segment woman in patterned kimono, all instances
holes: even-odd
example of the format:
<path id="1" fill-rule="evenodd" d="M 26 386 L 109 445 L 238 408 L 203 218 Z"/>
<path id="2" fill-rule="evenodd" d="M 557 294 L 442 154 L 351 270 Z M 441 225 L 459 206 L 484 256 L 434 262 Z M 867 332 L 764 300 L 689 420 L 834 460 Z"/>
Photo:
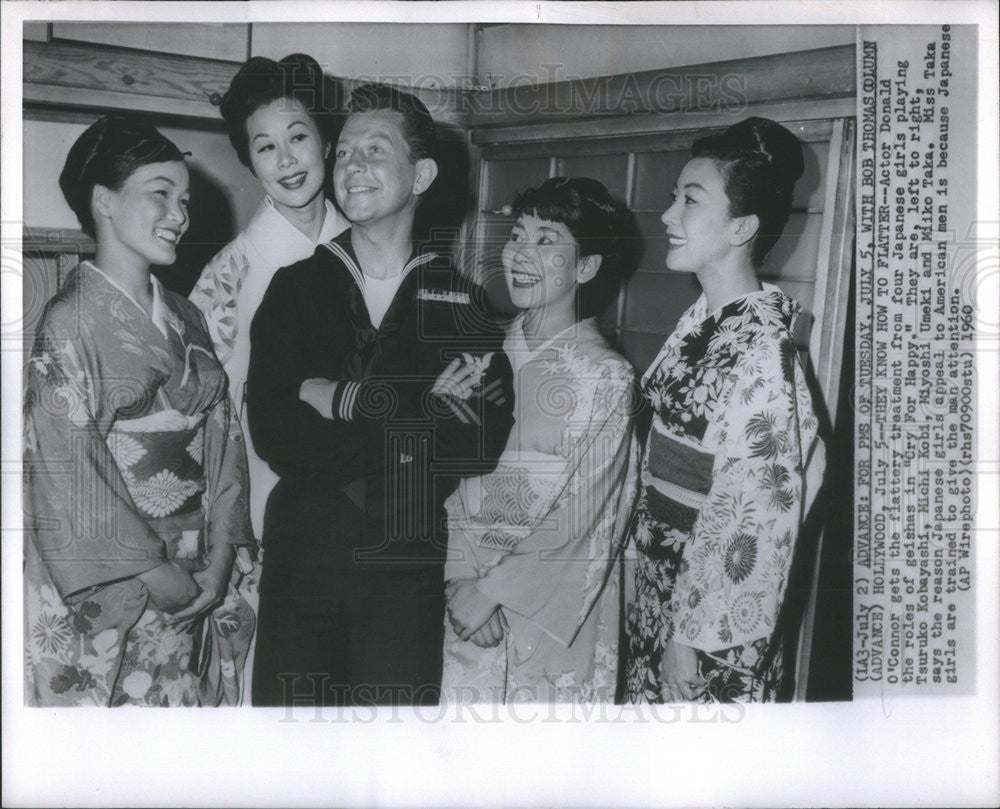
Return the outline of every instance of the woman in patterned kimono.
<path id="1" fill-rule="evenodd" d="M 510 324 L 504 347 L 514 369 L 516 423 L 496 469 L 488 475 L 464 480 L 446 503 L 449 521 L 449 557 L 446 567 L 449 618 L 446 622 L 443 688 L 445 699 L 462 702 L 505 701 L 612 701 L 617 677 L 619 610 L 618 569 L 622 539 L 635 492 L 637 453 L 632 434 L 633 370 L 601 337 L 594 318 L 616 289 L 617 213 L 605 187 L 595 180 L 555 178 L 525 193 L 517 202 L 518 219 L 503 250 L 504 274 L 512 302 L 523 312 Z"/>
<path id="2" fill-rule="evenodd" d="M 250 512 L 254 536 L 261 541 L 267 497 L 279 478 L 254 450 L 247 421 L 245 400 L 250 350 L 250 324 L 276 270 L 310 257 L 318 245 L 338 236 L 349 224 L 323 193 L 330 142 L 327 119 L 333 99 L 326 90 L 322 70 L 315 60 L 304 54 L 292 54 L 277 62 L 258 56 L 247 60 L 236 74 L 222 100 L 221 111 L 238 158 L 258 180 L 265 196 L 245 229 L 208 263 L 189 298 L 205 315 L 215 351 L 228 376 L 230 393 L 245 435 L 250 484 Z M 262 555 L 253 563 L 241 554 L 237 560 L 245 574 L 239 590 L 256 611 L 259 604 L 258 585 Z M 255 638 L 244 671 L 244 693 L 250 694 Z"/>
<path id="3" fill-rule="evenodd" d="M 662 218 L 668 232 L 667 269 L 695 273 L 704 293 L 682 318 L 642 380 L 642 390 L 654 413 L 641 473 L 640 499 L 632 531 L 638 550 L 635 603 L 631 611 L 627 688 L 631 700 L 666 701 L 767 701 L 775 699 L 782 668 L 778 619 L 797 536 L 823 471 L 823 448 L 817 437 L 817 421 L 792 336 L 799 306 L 773 285 L 759 283 L 756 272 L 789 218 L 794 184 L 803 171 L 802 147 L 794 135 L 771 120 L 751 118 L 697 142 L 676 184 L 672 203 Z"/>
<path id="4" fill-rule="evenodd" d="M 253 57 L 241 66 L 224 96 L 220 108 L 239 159 L 258 180 L 265 196 L 246 228 L 207 265 L 189 297 L 206 317 L 217 355 L 229 378 L 229 391 L 240 416 L 246 440 L 251 487 L 251 516 L 256 538 L 261 538 L 266 499 L 279 478 L 252 448 L 244 401 L 250 349 L 250 324 L 276 270 L 310 257 L 318 245 L 341 233 L 349 224 L 322 192 L 327 174 L 326 158 L 330 150 L 326 103 L 334 102 L 325 91 L 323 73 L 317 62 L 305 54 L 293 54 L 277 62 L 264 57 Z"/>
<path id="5" fill-rule="evenodd" d="M 164 288 L 150 272 L 150 264 L 171 265 L 187 225 L 188 171 L 176 146 L 147 124 L 119 117 L 104 117 L 84 132 L 72 147 L 59 181 L 66 199 L 97 246 L 96 259 L 79 264 L 45 308 L 27 371 L 25 421 L 26 537 L 25 547 L 26 701 L 38 705 L 215 705 L 237 701 L 239 676 L 253 629 L 254 615 L 230 584 L 234 546 L 250 542 L 245 449 L 227 392 L 226 378 L 198 309 Z"/>

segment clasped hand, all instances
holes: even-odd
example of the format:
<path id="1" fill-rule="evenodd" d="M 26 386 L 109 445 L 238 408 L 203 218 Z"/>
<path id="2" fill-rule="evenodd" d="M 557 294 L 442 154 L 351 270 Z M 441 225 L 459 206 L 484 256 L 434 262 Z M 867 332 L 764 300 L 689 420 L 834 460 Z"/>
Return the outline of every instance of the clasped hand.
<path id="1" fill-rule="evenodd" d="M 446 584 L 447 607 L 449 619 L 460 640 L 473 642 L 478 646 L 486 648 L 498 645 L 504 637 L 506 626 L 498 604 L 482 593 L 476 585 L 476 578 L 455 579 Z"/>
<path id="2" fill-rule="evenodd" d="M 139 580 L 144 584 L 154 605 L 170 616 L 166 622 L 183 630 L 221 603 L 227 591 L 234 554 L 233 546 L 226 544 L 218 544 L 211 549 L 207 561 L 178 559 L 167 561 L 157 567 L 138 576 Z"/>
<path id="3" fill-rule="evenodd" d="M 705 691 L 707 684 L 698 671 L 697 653 L 694 648 L 668 640 L 665 645 L 661 664 L 662 688 L 662 697 L 668 703 L 692 702 Z"/>

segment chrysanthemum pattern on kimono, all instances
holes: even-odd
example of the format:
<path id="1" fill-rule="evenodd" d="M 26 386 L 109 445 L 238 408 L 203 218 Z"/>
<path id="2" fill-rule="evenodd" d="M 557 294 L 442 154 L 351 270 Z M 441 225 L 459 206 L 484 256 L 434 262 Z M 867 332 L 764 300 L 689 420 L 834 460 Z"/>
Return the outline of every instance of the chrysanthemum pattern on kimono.
<path id="1" fill-rule="evenodd" d="M 665 642 L 670 639 L 698 649 L 702 671 L 711 684 L 706 699 L 749 700 L 773 699 L 781 673 L 781 653 L 774 642 L 794 546 L 807 505 L 815 494 L 823 466 L 822 446 L 817 439 L 818 424 L 792 336 L 798 305 L 772 286 L 709 313 L 703 296 L 684 316 L 643 379 L 643 391 L 655 411 L 642 472 L 640 504 L 633 532 L 639 552 L 636 601 L 630 617 L 629 691 L 632 698 L 660 699 L 660 662 Z"/>

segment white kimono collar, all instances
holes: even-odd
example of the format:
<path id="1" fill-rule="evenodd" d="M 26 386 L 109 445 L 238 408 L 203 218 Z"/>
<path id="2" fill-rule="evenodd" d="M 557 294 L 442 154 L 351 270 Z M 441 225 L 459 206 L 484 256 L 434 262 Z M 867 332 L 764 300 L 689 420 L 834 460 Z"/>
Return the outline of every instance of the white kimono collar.
<path id="1" fill-rule="evenodd" d="M 318 238 L 314 241 L 309 239 L 290 222 L 275 206 L 272 198 L 267 194 L 245 230 L 246 235 L 252 240 L 259 253 L 269 259 L 277 266 L 284 266 L 291 263 L 303 254 L 304 249 L 314 248 L 318 245 L 329 241 L 346 229 L 349 225 L 329 199 L 324 200 L 325 213 L 323 223 Z"/>
<path id="2" fill-rule="evenodd" d="M 540 355 L 568 334 L 590 322 L 590 318 L 574 323 L 547 339 L 535 349 L 529 348 L 523 330 L 523 323 L 526 315 L 522 312 L 508 325 L 504 345 L 504 349 L 515 371 L 535 357 Z"/>

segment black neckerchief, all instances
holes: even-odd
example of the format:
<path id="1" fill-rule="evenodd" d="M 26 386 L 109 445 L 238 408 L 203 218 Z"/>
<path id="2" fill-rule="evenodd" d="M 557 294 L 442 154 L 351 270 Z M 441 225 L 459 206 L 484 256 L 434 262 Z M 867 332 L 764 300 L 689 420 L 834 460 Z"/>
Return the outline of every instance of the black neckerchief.
<path id="1" fill-rule="evenodd" d="M 344 290 L 346 310 L 354 328 L 354 348 L 344 367 L 349 381 L 359 381 L 375 374 L 383 366 L 386 348 L 398 337 L 405 315 L 414 304 L 420 280 L 420 264 L 407 273 L 383 317 L 380 326 L 376 329 L 372 323 L 359 281 L 348 264 L 345 268 L 353 283 L 346 283 Z M 351 228 L 340 233 L 330 244 L 338 245 L 350 260 L 359 274 L 364 274 L 351 243 Z M 423 253 L 421 244 L 415 242 L 404 268 L 423 255 L 437 255 L 432 253 Z M 346 264 L 344 257 L 335 252 L 335 256 Z"/>

